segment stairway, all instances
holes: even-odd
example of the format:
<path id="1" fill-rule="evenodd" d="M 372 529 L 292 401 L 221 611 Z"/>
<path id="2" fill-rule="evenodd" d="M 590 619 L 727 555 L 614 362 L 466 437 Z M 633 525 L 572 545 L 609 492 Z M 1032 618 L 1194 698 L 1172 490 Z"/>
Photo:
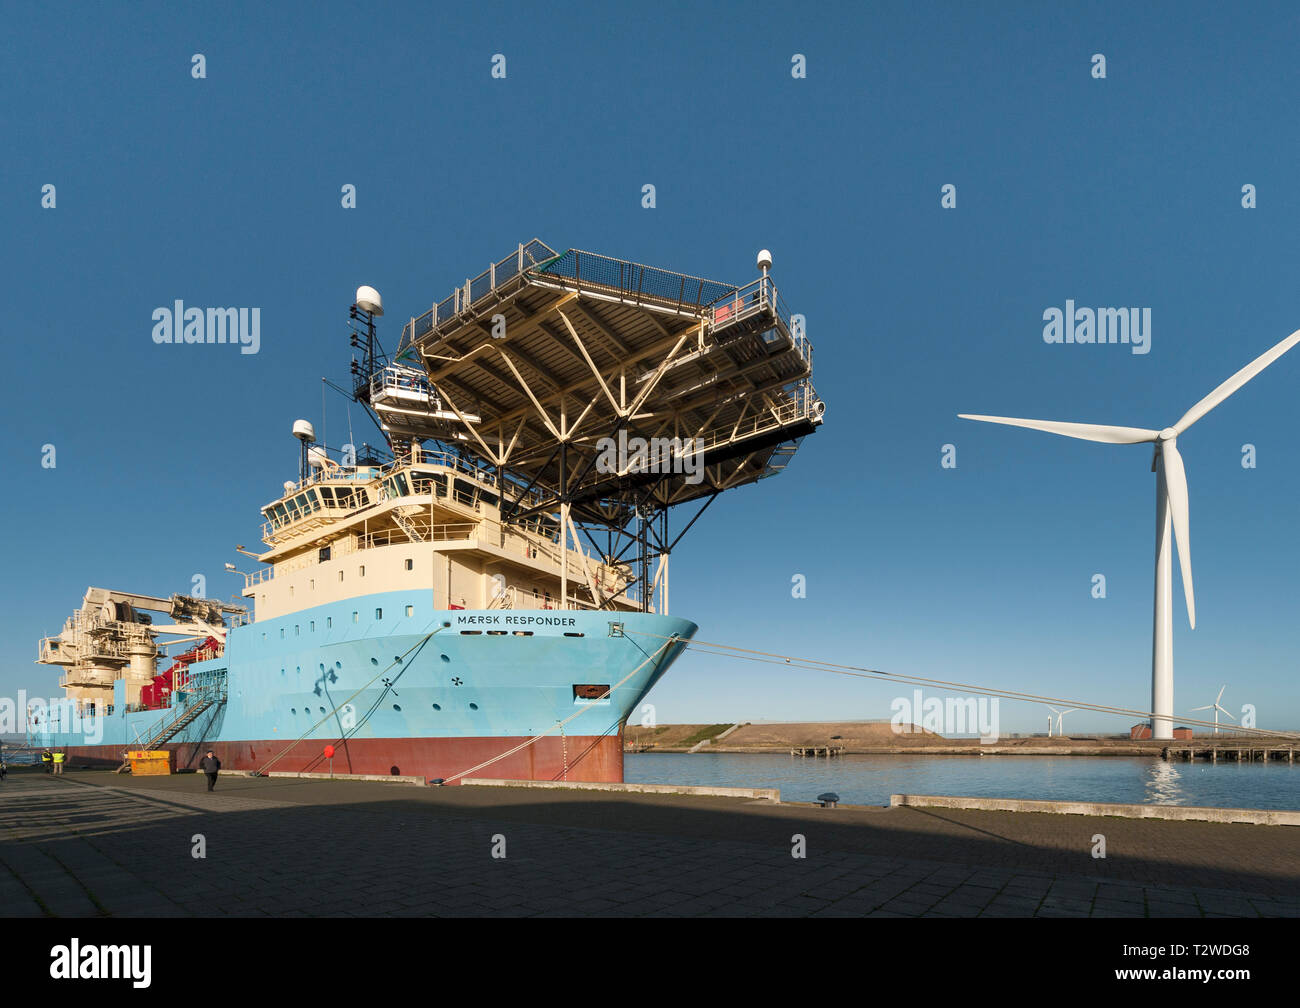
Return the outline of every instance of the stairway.
<path id="1" fill-rule="evenodd" d="M 424 536 L 402 511 L 401 507 L 392 509 L 391 514 L 395 521 L 412 542 L 424 542 Z"/>
<path id="2" fill-rule="evenodd" d="M 169 741 L 206 711 L 214 706 L 225 702 L 226 698 L 224 692 L 211 696 L 189 707 L 175 720 L 163 728 L 140 748 L 145 751 L 154 750 Z M 126 773 L 129 769 L 129 760 L 124 760 L 123 764 L 118 768 L 117 773 Z"/>

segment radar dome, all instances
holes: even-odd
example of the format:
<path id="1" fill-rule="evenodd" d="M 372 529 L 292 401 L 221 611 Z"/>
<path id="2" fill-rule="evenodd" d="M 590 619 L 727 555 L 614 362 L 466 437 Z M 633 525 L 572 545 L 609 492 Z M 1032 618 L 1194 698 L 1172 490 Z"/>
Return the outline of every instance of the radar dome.
<path id="1" fill-rule="evenodd" d="M 770 268 L 772 264 L 772 255 L 769 250 L 763 249 L 758 253 L 757 260 L 757 264 L 758 268 L 765 270 Z"/>
<path id="2" fill-rule="evenodd" d="M 363 285 L 357 289 L 355 301 L 358 307 L 376 316 L 383 316 L 382 298 L 377 290 L 372 287 Z"/>
<path id="3" fill-rule="evenodd" d="M 308 442 L 314 442 L 315 438 L 314 427 L 310 422 L 304 419 L 300 419 L 295 421 L 292 427 L 293 436 L 301 441 Z"/>

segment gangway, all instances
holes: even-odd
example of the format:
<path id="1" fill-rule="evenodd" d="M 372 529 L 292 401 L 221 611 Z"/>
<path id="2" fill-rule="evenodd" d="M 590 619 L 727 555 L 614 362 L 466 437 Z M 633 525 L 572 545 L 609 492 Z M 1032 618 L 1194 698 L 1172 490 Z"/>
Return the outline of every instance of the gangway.
<path id="1" fill-rule="evenodd" d="M 225 703 L 227 699 L 225 670 L 198 674 L 191 682 L 192 689 L 186 692 L 193 694 L 179 716 L 164 725 L 139 748 L 144 751 L 155 750 L 167 743 L 206 712 Z M 116 773 L 125 773 L 129 768 L 129 760 L 125 760 Z"/>

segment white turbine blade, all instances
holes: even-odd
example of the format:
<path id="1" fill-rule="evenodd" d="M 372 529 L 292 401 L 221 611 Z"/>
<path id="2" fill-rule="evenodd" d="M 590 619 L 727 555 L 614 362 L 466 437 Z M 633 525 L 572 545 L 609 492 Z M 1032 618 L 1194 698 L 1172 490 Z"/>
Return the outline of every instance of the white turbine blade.
<path id="1" fill-rule="evenodd" d="M 1125 427 L 1013 418 L 979 415 L 960 414 L 959 418 L 1039 430 L 1073 438 L 1103 443 L 1122 444 L 1148 443 L 1157 440 L 1160 432 L 1144 429 Z"/>
<path id="2" fill-rule="evenodd" d="M 1217 709 L 1221 712 L 1226 716 L 1234 720 L 1236 720 L 1235 716 L 1233 715 L 1225 709 L 1216 705 Z"/>
<path id="3" fill-rule="evenodd" d="M 1300 330 L 1298 330 L 1233 375 L 1191 408 L 1173 427 L 1176 434 L 1181 434 L 1281 356 L 1300 342 Z"/>
<path id="4" fill-rule="evenodd" d="M 1220 702 L 1223 694 L 1226 689 L 1226 685 L 1222 686 L 1220 692 L 1216 698 L 1215 705 L 1217 706 Z"/>
<path id="5" fill-rule="evenodd" d="M 1190 710 L 1192 711 L 1210 710 L 1214 709 L 1214 705 L 1209 705 L 1201 707 L 1193 708 Z"/>
<path id="6" fill-rule="evenodd" d="M 1195 629 L 1195 609 L 1190 552 L 1189 512 L 1188 491 L 1183 462 L 1174 441 L 1162 441 L 1161 445 L 1168 499 L 1180 565 L 1190 627 Z"/>
<path id="7" fill-rule="evenodd" d="M 1062 712 L 1061 711 L 1063 717 L 1064 714 L 1076 712 L 1079 709 L 1068 709 Z"/>

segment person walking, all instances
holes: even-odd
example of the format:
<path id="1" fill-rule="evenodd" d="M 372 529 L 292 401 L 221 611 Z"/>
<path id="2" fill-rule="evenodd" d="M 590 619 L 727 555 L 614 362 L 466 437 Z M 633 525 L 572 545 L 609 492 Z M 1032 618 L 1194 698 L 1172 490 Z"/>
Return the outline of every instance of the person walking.
<path id="1" fill-rule="evenodd" d="M 209 749 L 204 757 L 200 762 L 200 769 L 206 775 L 208 783 L 207 789 L 209 792 L 213 791 L 218 777 L 218 773 L 221 767 L 221 762 L 215 755 L 214 751 Z"/>
<path id="2" fill-rule="evenodd" d="M 66 754 L 61 750 L 55 750 L 52 756 L 53 770 L 55 775 L 62 775 L 66 758 Z"/>

